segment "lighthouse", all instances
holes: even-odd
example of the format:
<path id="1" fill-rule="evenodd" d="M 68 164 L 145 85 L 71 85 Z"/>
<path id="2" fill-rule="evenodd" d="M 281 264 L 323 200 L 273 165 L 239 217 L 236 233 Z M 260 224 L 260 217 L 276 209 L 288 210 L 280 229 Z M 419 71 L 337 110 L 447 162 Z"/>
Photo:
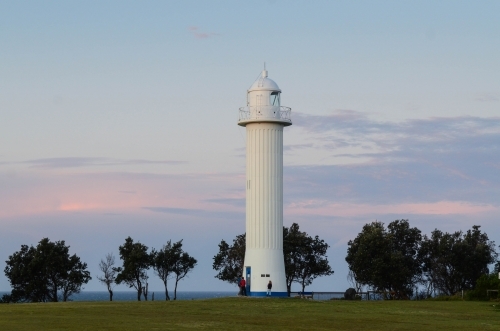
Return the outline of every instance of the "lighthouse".
<path id="1" fill-rule="evenodd" d="M 283 248 L 283 128 L 291 125 L 291 108 L 281 106 L 280 101 L 281 91 L 276 83 L 268 77 L 268 71 L 264 69 L 259 77 L 247 91 L 247 106 L 239 109 L 239 118 L 238 125 L 246 127 L 246 246 L 243 272 L 247 288 L 247 294 L 251 296 L 266 296 L 268 281 L 272 281 L 272 296 L 287 296 Z"/>

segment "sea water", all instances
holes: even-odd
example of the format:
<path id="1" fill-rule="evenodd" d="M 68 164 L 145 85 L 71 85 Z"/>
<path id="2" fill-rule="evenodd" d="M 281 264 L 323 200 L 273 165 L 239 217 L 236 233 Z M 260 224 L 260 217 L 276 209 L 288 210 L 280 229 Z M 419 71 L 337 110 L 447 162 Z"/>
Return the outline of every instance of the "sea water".
<path id="1" fill-rule="evenodd" d="M 192 300 L 207 299 L 227 297 L 233 297 L 237 296 L 238 291 L 177 291 L 177 300 Z M 109 292 L 105 291 L 83 291 L 77 294 L 73 294 L 69 299 L 69 301 L 109 301 Z M 114 291 L 113 296 L 113 301 L 137 301 L 137 292 L 133 291 Z M 154 301 L 164 301 L 166 297 L 164 291 L 152 291 L 150 290 L 148 294 L 148 300 L 152 300 L 152 295 L 154 292 Z M 172 301 L 174 297 L 174 293 L 169 290 L 169 296 Z M 0 299 L 4 294 L 8 294 L 11 292 L 0 292 Z M 144 296 L 141 296 L 141 300 L 144 300 Z"/>

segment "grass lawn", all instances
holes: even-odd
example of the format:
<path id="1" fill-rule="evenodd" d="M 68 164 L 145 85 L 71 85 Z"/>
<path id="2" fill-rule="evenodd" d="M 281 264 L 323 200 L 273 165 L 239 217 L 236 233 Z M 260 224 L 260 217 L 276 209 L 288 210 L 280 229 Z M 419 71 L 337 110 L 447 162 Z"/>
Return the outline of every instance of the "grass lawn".
<path id="1" fill-rule="evenodd" d="M 272 299 L 238 298 L 231 298 L 187 301 L 121 302 L 82 302 L 27 304 L 0 304 L 0 330 L 172 330 L 195 329 L 225 330 L 385 330 L 500 330 L 500 303 L 482 302 L 448 301 L 315 301 L 295 299 Z"/>

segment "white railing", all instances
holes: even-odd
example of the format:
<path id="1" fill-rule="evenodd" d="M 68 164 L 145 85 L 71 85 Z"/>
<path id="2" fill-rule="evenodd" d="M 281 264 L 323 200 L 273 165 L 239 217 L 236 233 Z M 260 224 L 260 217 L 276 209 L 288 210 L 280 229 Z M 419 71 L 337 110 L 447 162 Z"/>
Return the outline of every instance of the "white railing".
<path id="1" fill-rule="evenodd" d="M 282 106 L 281 107 L 271 106 L 266 106 L 252 107 L 248 106 L 239 108 L 239 121 L 244 121 L 256 119 L 277 119 L 281 121 L 291 122 L 291 108 Z"/>

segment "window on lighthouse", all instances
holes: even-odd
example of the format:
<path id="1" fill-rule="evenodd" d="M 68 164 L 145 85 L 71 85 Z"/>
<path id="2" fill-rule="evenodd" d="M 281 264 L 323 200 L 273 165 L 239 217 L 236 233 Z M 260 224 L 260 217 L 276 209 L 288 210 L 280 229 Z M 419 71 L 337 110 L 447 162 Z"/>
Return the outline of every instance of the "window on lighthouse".
<path id="1" fill-rule="evenodd" d="M 280 105 L 280 92 L 272 92 L 270 95 L 270 104 L 271 106 L 275 106 L 279 107 Z"/>

